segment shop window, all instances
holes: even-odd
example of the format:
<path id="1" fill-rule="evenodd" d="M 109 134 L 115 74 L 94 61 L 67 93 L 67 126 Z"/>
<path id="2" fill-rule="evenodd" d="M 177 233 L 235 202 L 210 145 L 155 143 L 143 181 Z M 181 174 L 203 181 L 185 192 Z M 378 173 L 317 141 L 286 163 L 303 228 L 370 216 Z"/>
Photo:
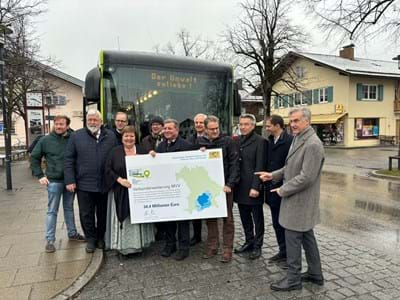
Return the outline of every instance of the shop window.
<path id="1" fill-rule="evenodd" d="M 377 118 L 358 118 L 356 119 L 355 120 L 355 139 L 377 139 L 379 136 L 379 119 Z"/>

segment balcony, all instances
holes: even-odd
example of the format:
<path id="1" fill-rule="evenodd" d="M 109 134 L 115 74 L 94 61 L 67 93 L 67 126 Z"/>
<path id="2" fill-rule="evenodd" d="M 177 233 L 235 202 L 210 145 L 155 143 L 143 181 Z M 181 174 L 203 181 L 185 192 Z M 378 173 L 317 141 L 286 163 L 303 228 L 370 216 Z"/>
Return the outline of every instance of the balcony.
<path id="1" fill-rule="evenodd" d="M 394 112 L 396 113 L 400 113 L 400 100 L 395 100 L 394 103 Z"/>

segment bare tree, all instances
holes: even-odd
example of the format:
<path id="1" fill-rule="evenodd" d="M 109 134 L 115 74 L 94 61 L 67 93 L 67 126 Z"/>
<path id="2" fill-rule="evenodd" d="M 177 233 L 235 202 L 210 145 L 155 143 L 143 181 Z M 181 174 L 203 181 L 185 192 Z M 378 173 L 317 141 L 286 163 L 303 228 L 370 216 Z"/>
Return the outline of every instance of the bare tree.
<path id="1" fill-rule="evenodd" d="M 361 38 L 368 38 L 380 34 L 386 35 L 394 41 L 398 41 L 400 36 L 400 0 L 303 0 L 310 10 L 321 19 L 321 28 L 326 31 L 328 37 L 338 32 L 339 42 L 349 39 L 354 40 Z"/>
<path id="2" fill-rule="evenodd" d="M 289 87 L 296 89 L 300 89 L 298 79 L 290 67 L 291 61 L 282 59 L 289 51 L 297 49 L 308 41 L 308 37 L 300 27 L 293 25 L 287 15 L 292 1 L 286 0 L 249 0 L 242 3 L 243 13 L 237 25 L 228 29 L 226 36 L 232 51 L 240 57 L 239 69 L 248 85 L 259 91 L 263 98 L 265 109 L 265 114 L 269 117 L 271 108 L 271 96 L 275 93 L 273 89 L 274 85 L 281 81 Z M 286 66 L 282 65 L 285 62 Z"/>
<path id="3" fill-rule="evenodd" d="M 49 76 L 47 70 L 54 64 L 48 59 L 44 59 L 38 56 L 40 50 L 40 46 L 36 41 L 33 28 L 30 25 L 30 20 L 35 16 L 43 12 L 43 6 L 47 1 L 38 1 L 9 0 L 7 1 L 1 1 L 0 18 L 1 24 L 9 24 L 13 31 L 11 35 L 5 37 L 5 60 L 6 64 L 5 73 L 5 96 L 7 115 L 8 119 L 6 120 L 7 128 L 11 128 L 12 122 L 12 113 L 19 115 L 27 122 L 27 116 L 25 106 L 27 92 L 35 91 L 45 93 L 50 93 L 57 88 Z"/>
<path id="4" fill-rule="evenodd" d="M 227 51 L 222 51 L 222 47 L 220 42 L 215 41 L 205 38 L 200 35 L 195 35 L 190 32 L 187 29 L 183 28 L 176 34 L 176 40 L 173 42 L 168 42 L 165 46 L 156 45 L 154 48 L 156 53 L 163 53 L 204 59 L 218 61 L 223 61 Z"/>

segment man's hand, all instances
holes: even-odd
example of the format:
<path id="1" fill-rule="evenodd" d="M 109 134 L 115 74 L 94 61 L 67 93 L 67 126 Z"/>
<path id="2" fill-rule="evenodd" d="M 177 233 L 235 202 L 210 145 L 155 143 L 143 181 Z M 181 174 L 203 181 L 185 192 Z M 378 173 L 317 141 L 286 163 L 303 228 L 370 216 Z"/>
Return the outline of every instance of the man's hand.
<path id="1" fill-rule="evenodd" d="M 257 198 L 259 195 L 259 191 L 258 191 L 254 189 L 250 189 L 249 196 L 249 197 L 253 198 Z"/>
<path id="2" fill-rule="evenodd" d="M 266 172 L 260 171 L 262 172 L 255 172 L 254 174 L 258 176 L 259 176 L 260 180 L 264 182 L 269 181 L 273 180 L 272 179 L 272 173 Z"/>
<path id="3" fill-rule="evenodd" d="M 274 192 L 275 192 L 281 197 L 282 197 L 280 192 L 280 188 L 276 188 L 269 191 Z"/>
<path id="4" fill-rule="evenodd" d="M 66 185 L 66 189 L 70 192 L 75 192 L 76 188 L 76 184 L 74 183 Z"/>
<path id="5" fill-rule="evenodd" d="M 232 189 L 228 186 L 224 186 L 223 191 L 226 193 L 231 193 L 232 191 Z"/>
<path id="6" fill-rule="evenodd" d="M 44 186 L 47 186 L 49 183 L 49 181 L 46 176 L 43 176 L 43 177 L 39 179 L 40 184 Z"/>
<path id="7" fill-rule="evenodd" d="M 123 186 L 127 188 L 131 188 L 132 186 L 132 185 L 129 181 L 128 179 L 123 178 L 119 177 L 117 180 L 118 183 Z"/>
<path id="8" fill-rule="evenodd" d="M 157 156 L 156 155 L 156 152 L 153 150 L 152 150 L 148 153 L 153 157 Z"/>

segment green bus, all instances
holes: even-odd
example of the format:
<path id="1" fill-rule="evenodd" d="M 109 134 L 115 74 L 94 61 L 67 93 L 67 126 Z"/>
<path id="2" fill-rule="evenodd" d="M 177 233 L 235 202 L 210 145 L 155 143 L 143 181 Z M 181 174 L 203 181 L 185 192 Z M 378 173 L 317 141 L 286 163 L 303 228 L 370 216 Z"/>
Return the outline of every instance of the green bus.
<path id="1" fill-rule="evenodd" d="M 84 116 L 89 106 L 96 105 L 98 110 L 102 113 L 104 122 L 108 126 L 113 126 L 115 113 L 122 110 L 128 114 L 129 123 L 139 129 L 142 136 L 146 134 L 148 129 L 148 121 L 154 116 L 160 116 L 165 119 L 170 118 L 176 119 L 180 125 L 180 134 L 185 137 L 193 133 L 193 117 L 198 113 L 211 114 L 219 117 L 221 122 L 221 131 L 230 134 L 233 126 L 233 117 L 241 114 L 240 98 L 233 80 L 233 70 L 230 65 L 185 57 L 171 56 L 140 52 L 110 51 L 101 51 L 98 66 L 89 71 L 85 80 Z"/>

